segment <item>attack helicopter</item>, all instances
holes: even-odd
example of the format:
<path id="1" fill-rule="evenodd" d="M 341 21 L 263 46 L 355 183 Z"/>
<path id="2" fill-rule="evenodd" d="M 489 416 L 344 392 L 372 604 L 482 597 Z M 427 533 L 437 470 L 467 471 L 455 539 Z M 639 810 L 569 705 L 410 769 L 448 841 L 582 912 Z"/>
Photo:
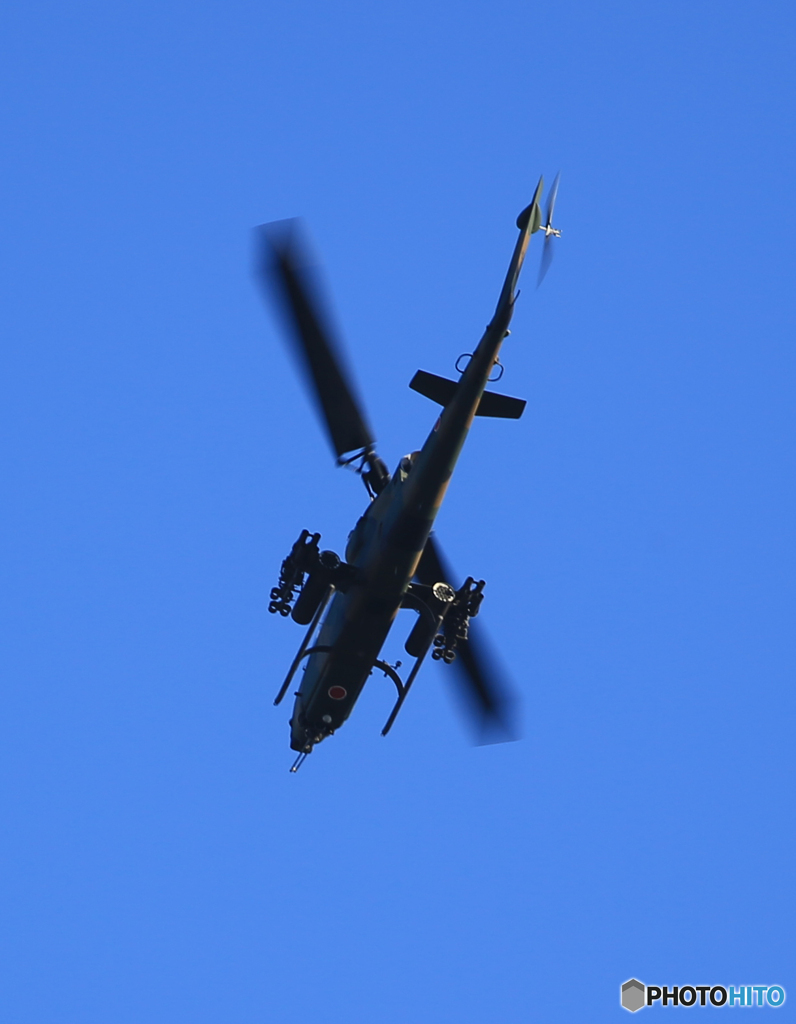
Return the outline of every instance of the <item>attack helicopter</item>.
<path id="1" fill-rule="evenodd" d="M 498 357 L 513 315 L 517 284 L 531 235 L 541 230 L 545 237 L 537 287 L 545 276 L 553 256 L 552 241 L 562 233 L 551 224 L 560 180 L 557 174 L 542 214 L 543 178 L 516 223 L 519 233 L 495 312 L 474 352 L 457 360 L 458 382 L 419 369 L 408 385 L 443 408 L 421 449 L 403 457 L 392 475 L 376 451 L 375 441 L 312 283 L 296 220 L 271 222 L 258 228 L 258 277 L 267 290 L 275 292 L 293 346 L 319 410 L 338 465 L 354 469 L 363 481 L 371 501 L 349 536 L 343 557 L 319 546 L 321 535 L 304 529 L 281 565 L 278 582 L 270 593 L 269 610 L 308 628 L 273 703 L 280 705 L 301 665 L 305 663 L 289 724 L 291 749 L 298 754 L 290 770 L 294 773 L 316 746 L 345 723 L 373 670 L 379 670 L 395 684 L 398 696 L 381 734 L 387 736 L 428 654 L 450 667 L 475 716 L 482 741 L 514 739 L 511 696 L 473 623 L 483 599 L 484 580 L 468 576 L 457 588 L 432 528 L 474 416 L 520 419 L 527 402 L 485 389 L 494 371 L 503 372 Z M 412 609 L 418 616 L 403 646 L 414 662 L 405 679 L 379 655 L 401 607 Z"/>

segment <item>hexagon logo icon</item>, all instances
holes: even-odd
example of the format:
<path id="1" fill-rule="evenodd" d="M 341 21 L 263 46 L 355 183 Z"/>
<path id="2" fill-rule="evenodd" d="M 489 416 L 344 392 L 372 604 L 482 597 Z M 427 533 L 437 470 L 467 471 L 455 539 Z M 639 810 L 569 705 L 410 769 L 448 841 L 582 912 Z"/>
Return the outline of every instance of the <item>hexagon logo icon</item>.
<path id="1" fill-rule="evenodd" d="M 621 1003 L 622 1007 L 631 1012 L 635 1012 L 644 1006 L 645 998 L 645 987 L 643 983 L 634 978 L 621 985 Z"/>

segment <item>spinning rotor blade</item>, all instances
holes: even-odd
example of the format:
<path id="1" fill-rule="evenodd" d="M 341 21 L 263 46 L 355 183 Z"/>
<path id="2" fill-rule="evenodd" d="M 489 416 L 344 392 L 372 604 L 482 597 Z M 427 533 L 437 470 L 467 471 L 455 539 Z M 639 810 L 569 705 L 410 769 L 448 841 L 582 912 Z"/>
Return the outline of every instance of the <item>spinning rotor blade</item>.
<path id="1" fill-rule="evenodd" d="M 355 392 L 328 320 L 322 313 L 323 307 L 309 270 L 311 263 L 301 242 L 297 220 L 286 220 L 263 225 L 258 231 L 258 275 L 265 286 L 270 286 L 276 292 L 292 336 L 293 346 L 299 357 L 325 424 L 332 447 L 339 460 L 347 453 L 362 450 L 372 451 L 374 440 Z"/>
<path id="2" fill-rule="evenodd" d="M 546 223 L 545 227 L 552 227 L 552 221 L 554 208 L 557 196 L 560 178 L 560 172 L 558 172 L 551 187 L 547 202 L 545 218 Z"/>
<path id="3" fill-rule="evenodd" d="M 554 252 L 553 245 L 553 239 L 557 236 L 546 230 L 552 228 L 552 219 L 559 185 L 560 171 L 556 176 L 550 190 L 547 201 L 544 227 L 546 231 L 536 288 L 540 286 L 551 264 Z"/>
<path id="4" fill-rule="evenodd" d="M 539 288 L 551 264 L 553 256 L 553 240 L 555 236 L 551 235 L 547 235 L 544 240 L 541 260 L 537 282 L 537 288 Z"/>
<path id="5" fill-rule="evenodd" d="M 486 638 L 476 622 L 470 622 L 468 640 L 459 642 L 456 649 L 457 655 L 449 670 L 454 673 L 457 685 L 466 702 L 477 731 L 479 744 L 517 740 L 519 732 L 515 709 L 515 699 Z M 433 535 L 427 542 L 416 573 L 419 582 L 428 585 L 441 581 L 452 583 L 453 575 Z"/>

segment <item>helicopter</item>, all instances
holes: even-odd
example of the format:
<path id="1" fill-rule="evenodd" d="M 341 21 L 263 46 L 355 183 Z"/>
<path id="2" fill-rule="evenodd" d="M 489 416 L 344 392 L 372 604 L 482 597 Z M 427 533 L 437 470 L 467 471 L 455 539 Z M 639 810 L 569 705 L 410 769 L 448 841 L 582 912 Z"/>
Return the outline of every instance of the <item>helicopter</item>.
<path id="1" fill-rule="evenodd" d="M 393 475 L 376 451 L 376 443 L 309 274 L 309 264 L 296 220 L 270 222 L 257 229 L 258 254 L 257 275 L 262 285 L 275 292 L 290 339 L 320 413 L 338 465 L 355 469 L 367 489 L 370 503 L 350 533 L 343 557 L 319 546 L 321 535 L 304 529 L 281 565 L 278 583 L 270 591 L 269 610 L 308 628 L 273 703 L 280 705 L 301 665 L 305 662 L 290 721 L 290 748 L 298 754 L 289 771 L 296 772 L 316 745 L 335 733 L 347 720 L 373 670 L 379 670 L 395 684 L 398 696 L 381 733 L 388 735 L 427 656 L 449 666 L 471 707 L 482 739 L 514 739 L 513 700 L 472 621 L 483 601 L 485 581 L 468 576 L 457 588 L 432 528 L 474 416 L 520 419 L 527 402 L 485 389 L 494 371 L 503 374 L 498 357 L 513 314 L 517 284 L 531 235 L 541 230 L 545 237 L 537 285 L 541 284 L 553 256 L 551 241 L 562 233 L 551 225 L 560 178 L 556 175 L 542 216 L 543 177 L 516 222 L 519 233 L 495 311 L 474 352 L 457 360 L 458 382 L 419 369 L 408 386 L 443 407 L 422 448 L 402 457 Z M 414 661 L 404 681 L 398 673 L 401 662 L 391 665 L 379 655 L 401 608 L 413 609 L 418 615 L 403 647 Z"/>

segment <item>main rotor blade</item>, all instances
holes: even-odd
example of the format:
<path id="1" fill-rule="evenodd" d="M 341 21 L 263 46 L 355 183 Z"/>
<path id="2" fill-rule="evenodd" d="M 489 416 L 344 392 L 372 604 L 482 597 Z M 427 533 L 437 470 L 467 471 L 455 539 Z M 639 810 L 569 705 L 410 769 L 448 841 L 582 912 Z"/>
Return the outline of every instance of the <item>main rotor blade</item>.
<path id="1" fill-rule="evenodd" d="M 340 348 L 336 341 L 310 273 L 310 261 L 301 240 L 297 220 L 286 220 L 263 225 L 258 231 L 258 275 L 265 286 L 271 286 L 277 294 L 296 351 L 323 418 L 333 450 L 339 459 L 347 453 L 364 449 L 372 450 L 374 439 L 348 374 Z"/>
<path id="2" fill-rule="evenodd" d="M 516 701 L 510 685 L 483 631 L 476 622 L 470 622 L 468 640 L 459 642 L 456 649 L 457 655 L 449 670 L 454 673 L 457 685 L 476 728 L 479 743 L 505 742 L 517 739 L 519 734 L 516 711 Z M 418 581 L 429 586 L 442 580 L 455 587 L 452 573 L 433 534 L 428 540 L 416 572 Z"/>

